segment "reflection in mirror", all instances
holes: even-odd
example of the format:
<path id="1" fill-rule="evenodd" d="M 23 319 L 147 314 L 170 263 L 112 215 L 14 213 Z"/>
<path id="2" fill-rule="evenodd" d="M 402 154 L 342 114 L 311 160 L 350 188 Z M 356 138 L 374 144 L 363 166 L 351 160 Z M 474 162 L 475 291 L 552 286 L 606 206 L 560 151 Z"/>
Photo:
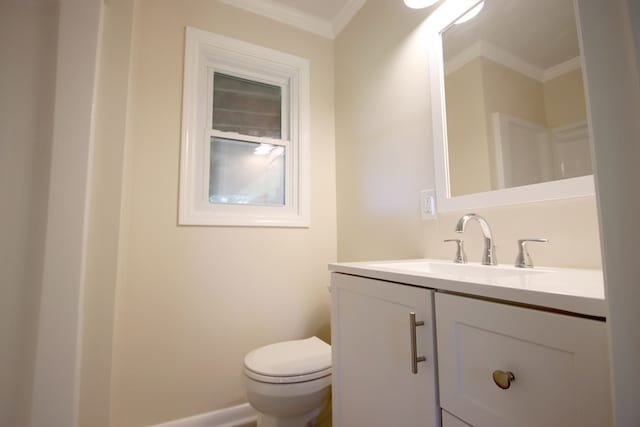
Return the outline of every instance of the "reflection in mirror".
<path id="1" fill-rule="evenodd" d="M 564 179 L 592 174 L 586 109 L 576 23 L 572 0 L 485 0 L 483 8 L 473 20 L 449 26 L 442 34 L 444 60 L 447 143 L 450 195 L 457 196 Z"/>

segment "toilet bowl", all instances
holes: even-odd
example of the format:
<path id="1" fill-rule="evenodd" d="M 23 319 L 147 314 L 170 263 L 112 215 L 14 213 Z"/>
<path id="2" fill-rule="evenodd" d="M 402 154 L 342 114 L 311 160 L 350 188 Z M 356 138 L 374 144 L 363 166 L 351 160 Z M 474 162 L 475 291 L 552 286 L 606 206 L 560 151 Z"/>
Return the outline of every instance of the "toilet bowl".
<path id="1" fill-rule="evenodd" d="M 306 339 L 282 342 L 265 346 L 252 351 L 245 356 L 244 367 L 246 389 L 248 402 L 258 413 L 258 427 L 302 427 L 313 426 L 318 415 L 326 404 L 331 382 L 331 347 L 316 337 Z"/>

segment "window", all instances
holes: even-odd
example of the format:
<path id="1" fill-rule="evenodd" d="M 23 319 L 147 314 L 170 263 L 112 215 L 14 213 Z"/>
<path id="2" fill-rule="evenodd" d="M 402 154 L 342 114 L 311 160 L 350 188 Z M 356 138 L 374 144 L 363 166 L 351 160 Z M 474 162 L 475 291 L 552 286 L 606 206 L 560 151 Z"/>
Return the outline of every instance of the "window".
<path id="1" fill-rule="evenodd" d="M 307 227 L 309 223 L 308 140 L 309 69 L 308 60 L 280 52 L 187 27 L 184 79 L 180 190 L 179 224 L 190 225 L 272 226 Z"/>

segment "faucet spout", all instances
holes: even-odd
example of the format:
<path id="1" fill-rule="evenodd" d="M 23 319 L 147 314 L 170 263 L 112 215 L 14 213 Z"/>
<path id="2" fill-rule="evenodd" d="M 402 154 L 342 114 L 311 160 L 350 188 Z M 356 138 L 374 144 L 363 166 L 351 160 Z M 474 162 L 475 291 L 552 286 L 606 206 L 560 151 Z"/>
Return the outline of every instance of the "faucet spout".
<path id="1" fill-rule="evenodd" d="M 469 220 L 474 220 L 479 223 L 483 236 L 484 246 L 481 264 L 486 265 L 497 265 L 497 261 L 495 253 L 495 246 L 493 242 L 492 231 L 487 221 L 480 215 L 473 213 L 469 213 L 462 216 L 459 220 L 456 226 L 455 231 L 459 233 L 463 233 Z"/>

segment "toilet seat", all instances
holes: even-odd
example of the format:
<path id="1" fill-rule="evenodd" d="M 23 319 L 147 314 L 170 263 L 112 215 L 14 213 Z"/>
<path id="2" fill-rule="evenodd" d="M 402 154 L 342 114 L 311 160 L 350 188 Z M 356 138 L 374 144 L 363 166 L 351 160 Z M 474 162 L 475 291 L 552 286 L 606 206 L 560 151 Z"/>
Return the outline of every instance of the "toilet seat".
<path id="1" fill-rule="evenodd" d="M 331 374 L 331 347 L 316 337 L 306 339 L 282 342 L 255 349 L 246 355 L 244 360 L 245 374 L 251 379 L 265 383 L 282 384 L 300 383 L 325 377 Z"/>

